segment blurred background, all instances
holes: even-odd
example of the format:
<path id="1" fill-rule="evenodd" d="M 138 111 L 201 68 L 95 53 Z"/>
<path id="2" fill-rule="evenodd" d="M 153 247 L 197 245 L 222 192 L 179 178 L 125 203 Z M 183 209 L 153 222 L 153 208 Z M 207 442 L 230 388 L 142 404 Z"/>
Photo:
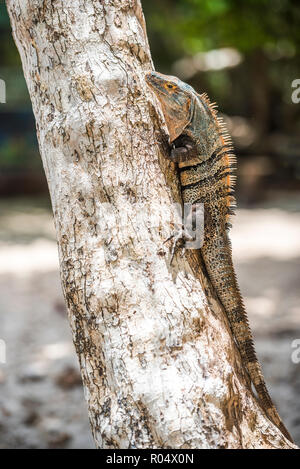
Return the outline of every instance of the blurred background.
<path id="1" fill-rule="evenodd" d="M 177 75 L 200 92 L 207 92 L 212 101 L 216 101 L 232 135 L 238 158 L 237 214 L 232 231 L 234 259 L 266 379 L 273 397 L 288 428 L 300 445 L 300 364 L 292 361 L 293 341 L 300 338 L 300 114 L 299 94 L 292 86 L 293 81 L 300 78 L 299 54 L 300 32 L 300 2 L 289 0 L 250 0 L 243 2 L 232 0 L 143 0 L 143 5 L 155 68 L 164 73 Z M 48 192 L 36 141 L 34 120 L 17 50 L 13 42 L 5 5 L 0 2 L 0 79 L 6 83 L 6 103 L 0 86 L 0 337 L 6 344 L 6 364 L 0 364 L 0 448 L 88 448 L 93 446 L 75 353 L 73 348 L 60 286 L 56 244 Z"/>

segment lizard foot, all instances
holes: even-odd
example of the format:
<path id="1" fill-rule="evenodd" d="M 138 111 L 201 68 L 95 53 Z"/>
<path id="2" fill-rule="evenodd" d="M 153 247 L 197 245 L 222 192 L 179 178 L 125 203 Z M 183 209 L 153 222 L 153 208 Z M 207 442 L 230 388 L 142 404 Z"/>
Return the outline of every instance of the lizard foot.
<path id="1" fill-rule="evenodd" d="M 196 143 L 192 139 L 185 135 L 181 135 L 172 143 L 170 151 L 168 158 L 172 161 L 176 163 L 183 163 L 188 161 L 194 158 L 196 158 L 199 152 Z"/>
<path id="2" fill-rule="evenodd" d="M 171 266 L 174 256 L 178 249 L 182 248 L 182 257 L 185 253 L 185 242 L 188 241 L 193 241 L 194 237 L 187 232 L 183 226 L 179 229 L 179 230 L 173 233 L 165 240 L 163 244 L 167 243 L 167 242 L 172 240 L 172 242 L 170 264 Z"/>

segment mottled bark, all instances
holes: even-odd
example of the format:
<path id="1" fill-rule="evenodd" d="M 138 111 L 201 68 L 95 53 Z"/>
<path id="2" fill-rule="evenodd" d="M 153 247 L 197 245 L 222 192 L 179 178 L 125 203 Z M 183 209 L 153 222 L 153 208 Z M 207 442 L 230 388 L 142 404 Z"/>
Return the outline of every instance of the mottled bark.
<path id="1" fill-rule="evenodd" d="M 164 159 L 165 137 L 157 104 L 144 82 L 144 74 L 152 65 L 140 2 L 133 0 L 63 0 L 8 0 L 7 4 L 16 43 L 20 53 L 36 119 L 39 144 L 51 196 L 59 249 L 62 283 L 75 345 L 80 363 L 92 429 L 97 448 L 282 448 L 291 446 L 265 416 L 250 391 L 223 312 L 211 291 L 195 250 L 182 257 L 179 252 L 170 266 L 169 245 L 163 241 L 172 233 L 173 202 L 180 198 L 173 166 Z M 155 221 L 152 216 L 159 213 L 160 217 Z"/>

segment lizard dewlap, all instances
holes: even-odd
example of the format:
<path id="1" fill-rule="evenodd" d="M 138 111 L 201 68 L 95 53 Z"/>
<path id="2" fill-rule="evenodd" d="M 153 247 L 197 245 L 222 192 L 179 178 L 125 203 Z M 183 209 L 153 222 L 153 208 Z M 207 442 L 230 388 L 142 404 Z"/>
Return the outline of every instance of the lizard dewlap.
<path id="1" fill-rule="evenodd" d="M 167 76 L 153 71 L 146 75 L 147 83 L 155 93 L 160 102 L 167 126 L 172 147 L 169 158 L 178 164 L 183 202 L 191 204 L 204 203 L 204 240 L 201 252 L 210 280 L 227 315 L 233 335 L 240 352 L 243 363 L 255 388 L 261 404 L 270 420 L 276 425 L 289 440 L 293 441 L 281 420 L 267 390 L 260 365 L 257 358 L 244 304 L 237 281 L 233 265 L 231 247 L 228 232 L 230 225 L 230 217 L 234 214 L 235 202 L 233 191 L 235 180 L 234 171 L 236 162 L 230 138 L 222 121 L 217 115 L 216 106 L 210 102 L 206 94 L 198 95 L 192 87 L 173 76 Z"/>

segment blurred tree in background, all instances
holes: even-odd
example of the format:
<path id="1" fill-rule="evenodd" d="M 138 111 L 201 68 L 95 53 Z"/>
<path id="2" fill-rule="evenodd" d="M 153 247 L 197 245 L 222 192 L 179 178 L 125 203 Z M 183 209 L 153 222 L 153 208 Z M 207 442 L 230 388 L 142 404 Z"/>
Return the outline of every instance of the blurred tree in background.
<path id="1" fill-rule="evenodd" d="M 247 162 L 247 156 L 252 162 L 244 172 L 263 175 L 267 184 L 284 184 L 289 188 L 300 188 L 300 105 L 292 102 L 292 81 L 300 76 L 298 49 L 300 44 L 300 4 L 294 0 L 250 0 L 243 2 L 236 0 L 142 0 L 155 68 L 164 73 L 177 75 L 201 92 L 206 91 L 212 100 L 217 102 L 224 115 L 241 161 Z M 0 77 L 7 83 L 7 104 L 0 104 L 0 170 L 6 174 L 19 171 L 34 173 L 41 172 L 41 164 L 38 155 L 33 116 L 19 58 L 12 38 L 5 5 L 0 3 L 0 54 L 1 60 Z M 43 176 L 39 176 L 32 185 L 45 187 Z M 39 178 L 43 183 L 39 185 Z"/>

